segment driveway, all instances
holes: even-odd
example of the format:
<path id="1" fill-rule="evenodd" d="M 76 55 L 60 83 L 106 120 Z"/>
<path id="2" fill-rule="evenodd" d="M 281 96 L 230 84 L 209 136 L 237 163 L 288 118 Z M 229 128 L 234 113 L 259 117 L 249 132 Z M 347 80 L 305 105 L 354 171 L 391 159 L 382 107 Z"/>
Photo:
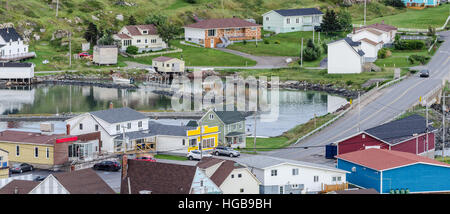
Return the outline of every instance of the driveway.
<path id="1" fill-rule="evenodd" d="M 270 56 L 257 56 L 249 54 L 234 50 L 223 48 L 215 48 L 218 50 L 232 54 L 246 58 L 250 59 L 257 62 L 258 63 L 254 66 L 246 67 L 243 68 L 252 69 L 265 69 L 284 68 L 289 67 L 288 63 L 285 61 L 289 58 L 291 58 L 293 62 L 299 59 L 298 57 L 292 57 Z"/>

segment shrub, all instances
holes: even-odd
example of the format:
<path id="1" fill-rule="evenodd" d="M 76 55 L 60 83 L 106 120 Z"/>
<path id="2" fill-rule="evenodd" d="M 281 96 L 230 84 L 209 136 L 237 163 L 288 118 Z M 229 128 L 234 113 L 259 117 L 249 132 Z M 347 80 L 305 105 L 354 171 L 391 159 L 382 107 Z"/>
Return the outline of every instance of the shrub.
<path id="1" fill-rule="evenodd" d="M 307 43 L 307 47 L 303 50 L 303 57 L 305 61 L 313 61 L 319 58 L 321 54 L 321 51 L 319 47 L 315 45 L 313 41 L 310 38 Z"/>
<path id="2" fill-rule="evenodd" d="M 408 57 L 408 61 L 412 64 L 415 64 L 413 63 L 418 62 L 422 64 L 422 65 L 426 64 L 426 62 L 431 58 L 427 56 L 416 55 L 412 55 Z"/>
<path id="3" fill-rule="evenodd" d="M 346 82 L 346 86 L 347 85 L 349 86 L 353 84 L 353 81 L 351 80 L 347 80 Z"/>
<path id="4" fill-rule="evenodd" d="M 263 40 L 264 44 L 270 44 L 269 40 L 265 39 Z"/>
<path id="5" fill-rule="evenodd" d="M 138 47 L 134 46 L 128 46 L 126 50 L 126 53 L 130 54 L 134 54 L 133 55 L 138 53 Z"/>
<path id="6" fill-rule="evenodd" d="M 247 40 L 243 40 L 243 45 L 246 45 L 247 44 Z"/>
<path id="7" fill-rule="evenodd" d="M 390 50 L 386 48 L 383 48 L 379 50 L 378 54 L 378 58 L 379 58 L 383 59 L 391 56 L 392 54 Z"/>
<path id="8" fill-rule="evenodd" d="M 274 41 L 274 44 L 278 44 L 282 43 L 278 40 Z"/>
<path id="9" fill-rule="evenodd" d="M 398 40 L 400 41 L 396 41 L 394 44 L 395 49 L 400 50 L 420 50 L 424 48 L 425 46 L 425 42 L 420 40 Z"/>

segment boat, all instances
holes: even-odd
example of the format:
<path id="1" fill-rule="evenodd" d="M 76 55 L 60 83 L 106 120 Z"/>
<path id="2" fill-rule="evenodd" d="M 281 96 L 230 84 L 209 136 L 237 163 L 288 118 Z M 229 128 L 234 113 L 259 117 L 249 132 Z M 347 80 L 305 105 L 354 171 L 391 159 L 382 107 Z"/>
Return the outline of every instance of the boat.
<path id="1" fill-rule="evenodd" d="M 112 77 L 114 83 L 123 84 L 131 84 L 133 83 L 132 79 L 128 79 L 115 76 Z"/>

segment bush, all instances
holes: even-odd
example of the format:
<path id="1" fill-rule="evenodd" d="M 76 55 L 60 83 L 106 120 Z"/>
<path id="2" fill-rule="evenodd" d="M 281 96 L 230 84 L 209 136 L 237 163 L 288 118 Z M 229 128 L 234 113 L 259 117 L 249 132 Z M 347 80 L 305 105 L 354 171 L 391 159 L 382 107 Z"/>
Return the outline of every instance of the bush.
<path id="1" fill-rule="evenodd" d="M 303 57 L 305 61 L 313 61 L 319 58 L 321 54 L 321 51 L 319 47 L 315 45 L 311 39 L 309 39 L 307 43 L 307 47 L 303 50 Z"/>
<path id="2" fill-rule="evenodd" d="M 126 53 L 134 55 L 138 53 L 138 47 L 134 46 L 128 46 L 126 50 Z"/>
<path id="3" fill-rule="evenodd" d="M 394 43 L 394 45 L 395 49 L 400 50 L 420 50 L 424 48 L 425 46 L 425 42 L 420 40 L 399 40 Z"/>
<path id="4" fill-rule="evenodd" d="M 383 59 L 391 56 L 392 54 L 390 50 L 386 48 L 383 48 L 379 50 L 378 54 L 378 58 Z"/>
<path id="5" fill-rule="evenodd" d="M 280 42 L 281 41 L 278 40 L 274 41 L 274 44 L 280 44 Z"/>
<path id="6" fill-rule="evenodd" d="M 264 44 L 270 44 L 269 40 L 265 39 L 263 40 Z"/>
<path id="7" fill-rule="evenodd" d="M 246 45 L 247 44 L 247 40 L 243 40 L 243 45 Z"/>
<path id="8" fill-rule="evenodd" d="M 412 55 L 408 57 L 408 61 L 412 64 L 416 63 L 414 62 L 419 62 L 423 65 L 427 63 L 427 61 L 431 58 L 427 56 L 416 55 Z"/>
<path id="9" fill-rule="evenodd" d="M 353 81 L 351 80 L 347 80 L 346 82 L 346 86 L 347 85 L 349 86 L 353 84 Z"/>

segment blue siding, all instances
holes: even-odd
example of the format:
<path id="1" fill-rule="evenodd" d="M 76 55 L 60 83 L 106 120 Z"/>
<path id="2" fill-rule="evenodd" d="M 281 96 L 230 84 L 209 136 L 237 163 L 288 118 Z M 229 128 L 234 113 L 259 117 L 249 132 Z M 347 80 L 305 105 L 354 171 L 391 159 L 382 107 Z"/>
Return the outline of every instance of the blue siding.
<path id="1" fill-rule="evenodd" d="M 421 192 L 444 191 L 450 191 L 450 168 L 430 165 L 424 164 L 417 164 L 390 170 L 383 171 L 383 193 L 389 193 L 390 189 L 395 189 L 408 188 L 410 192 Z"/>
<path id="2" fill-rule="evenodd" d="M 352 163 L 344 160 L 338 159 L 337 168 L 348 171 L 349 172 L 346 177 L 348 182 L 364 188 L 373 188 L 380 192 L 380 172 L 355 164 Z M 356 170 L 354 173 L 352 170 L 353 166 L 354 168 L 355 166 Z"/>

